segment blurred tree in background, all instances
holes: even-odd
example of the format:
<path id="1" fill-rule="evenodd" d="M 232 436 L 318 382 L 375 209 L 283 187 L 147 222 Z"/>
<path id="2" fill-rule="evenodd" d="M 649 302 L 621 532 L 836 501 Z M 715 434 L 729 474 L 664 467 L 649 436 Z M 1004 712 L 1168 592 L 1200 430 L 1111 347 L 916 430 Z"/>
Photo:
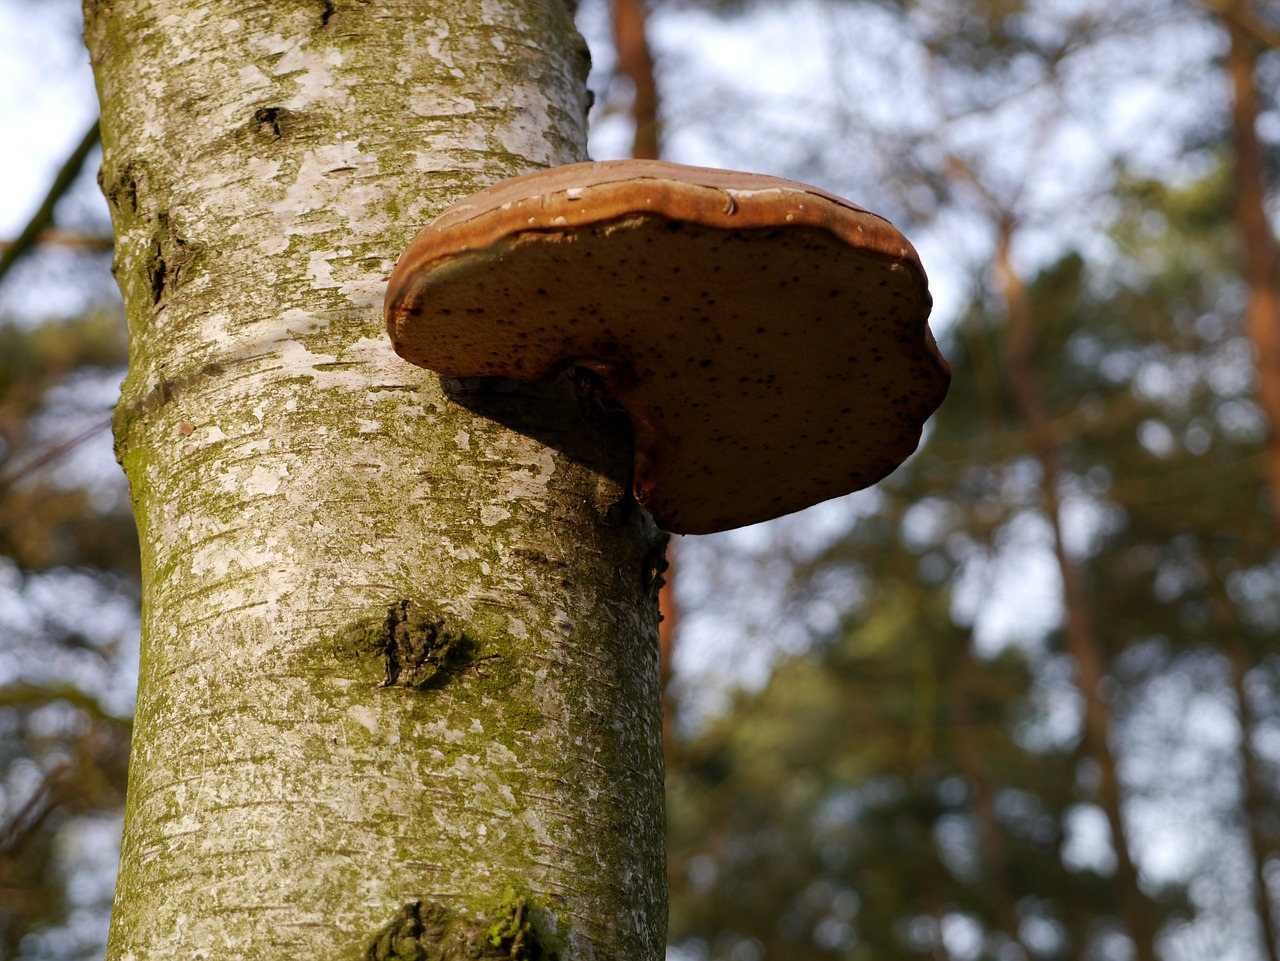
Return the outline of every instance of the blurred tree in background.
<path id="1" fill-rule="evenodd" d="M 97 127 L 71 132 L 76 142 L 43 193 L 20 199 L 29 219 L 0 248 L 0 959 L 102 957 L 118 850 L 136 672 L 138 569 L 137 542 L 123 478 L 112 461 L 109 423 L 126 357 L 123 318 L 110 292 L 108 224 L 95 197 Z M 59 41 L 75 35 L 69 11 L 24 2 L 4 11 L 17 19 L 46 17 L 67 34 L 48 38 L 48 63 L 59 66 Z M 11 150 L 26 141 L 5 132 Z M 56 87 L 55 77 L 30 78 Z"/>
<path id="2" fill-rule="evenodd" d="M 132 518 L 119 480 L 101 476 L 83 456 L 87 445 L 106 439 L 105 424 L 124 360 L 124 337 L 120 316 L 108 311 L 73 319 L 0 325 L 0 641 L 0 958 L 99 956 L 110 900 L 128 753 L 131 670 L 127 667 L 136 643 L 137 549 Z"/>
<path id="3" fill-rule="evenodd" d="M 797 567 L 797 609 L 841 596 L 840 623 L 807 654 L 781 664 L 761 694 L 743 700 L 684 750 L 688 765 L 671 783 L 677 937 L 701 937 L 714 957 L 731 958 L 738 939 L 758 941 L 766 957 L 1120 958 L 1133 955 L 1114 940 L 1149 926 L 1155 957 L 1228 957 L 1229 951 L 1180 948 L 1174 933 L 1195 919 L 1196 939 L 1214 935 L 1257 958 L 1260 919 L 1249 907 L 1255 859 L 1275 856 L 1276 763 L 1247 750 L 1233 726 L 1275 724 L 1274 602 L 1273 536 L 1262 518 L 1264 466 L 1242 366 L 1248 363 L 1224 274 L 1202 271 L 1205 265 L 1229 266 L 1212 242 L 1227 236 L 1220 178 L 1175 193 L 1138 183 L 1124 200 L 1165 214 L 1156 236 L 1117 238 L 1122 254 L 1109 276 L 1093 276 L 1074 254 L 1043 270 L 1027 285 L 1028 306 L 1039 320 L 1044 391 L 1061 402 L 1054 419 L 1070 550 L 1097 613 L 1092 632 L 1102 664 L 1099 688 L 1137 890 L 1126 891 L 1105 807 L 1103 766 L 1086 741 L 1081 675 L 1063 627 L 992 648 L 975 641 L 973 618 L 1000 566 L 1052 541 L 1039 466 L 1018 412 L 1006 357 L 1009 328 L 996 305 L 975 304 L 953 331 L 949 354 L 960 376 L 924 450 L 880 490 L 875 511 L 855 520 L 850 534 Z M 1252 692 L 1250 721 L 1238 720 L 1242 681 Z M 1013 607 L 1055 603 L 1033 595 L 1004 601 Z"/>
<path id="4" fill-rule="evenodd" d="M 646 143 L 672 159 L 764 170 L 844 192 L 917 235 L 949 311 L 943 345 L 956 381 L 918 456 L 877 489 L 754 538 L 755 566 L 737 539 L 684 539 L 680 557 L 685 627 L 674 686 L 687 713 L 669 784 L 673 958 L 718 960 L 1280 959 L 1274 904 L 1280 895 L 1280 569 L 1274 392 L 1279 338 L 1274 220 L 1280 134 L 1280 10 L 1265 0 L 1070 0 L 774 0 L 654 0 L 648 16 L 662 98 L 634 78 L 635 34 L 613 80 L 604 0 L 581 0 L 581 14 L 602 68 L 600 129 L 644 117 Z M 120 480 L 88 467 L 125 360 L 120 317 L 105 308 L 72 318 L 0 318 L 0 959 L 64 959 L 100 955 L 127 759 L 137 551 Z M 778 659 L 716 714 L 710 694 L 739 682 L 750 645 Z M 774 614 L 744 625 L 725 611 L 759 611 L 763 595 L 779 598 Z M 713 657 L 694 649 L 710 635 L 738 634 Z M 41 275 L 14 270 L 3 285 L 39 285 Z M 791 87 L 770 66 L 774 57 L 797 75 Z M 614 153 L 642 149 L 623 134 Z"/>
<path id="5" fill-rule="evenodd" d="M 685 748 L 686 766 L 671 779 L 673 938 L 684 956 L 747 961 L 763 958 L 1279 958 L 1274 916 L 1277 857 L 1277 552 L 1269 478 L 1266 345 L 1254 374 L 1250 337 L 1280 337 L 1275 254 L 1250 267 L 1274 243 L 1264 209 L 1275 181 L 1275 14 L 1256 5 L 906 4 L 887 15 L 932 79 L 926 126 L 859 115 L 864 143 L 895 146 L 880 182 L 901 208 L 936 224 L 950 219 L 977 252 L 966 305 L 943 343 L 957 378 L 920 454 L 869 497 L 845 534 L 792 565 L 793 619 L 822 604 L 835 622 Z M 1110 64 L 1131 76 L 1149 63 L 1141 45 L 1173 41 L 1183 29 L 1210 35 L 1217 59 L 1200 62 L 1199 82 L 1222 91 L 1180 134 L 1191 163 L 1167 165 L 1163 180 L 1118 148 L 1095 180 L 1044 181 L 1068 154 L 1083 162 L 1112 119 L 1088 91 Z M 1269 149 L 1256 138 L 1260 118 L 1270 132 Z M 1000 596 L 1010 582 L 1027 593 Z"/>

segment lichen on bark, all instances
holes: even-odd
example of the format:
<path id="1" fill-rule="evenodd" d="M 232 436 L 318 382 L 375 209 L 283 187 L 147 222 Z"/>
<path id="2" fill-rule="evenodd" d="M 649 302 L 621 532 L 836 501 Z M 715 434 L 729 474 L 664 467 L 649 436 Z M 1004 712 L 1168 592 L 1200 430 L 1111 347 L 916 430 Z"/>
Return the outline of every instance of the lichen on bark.
<path id="1" fill-rule="evenodd" d="M 191 0 L 88 0 L 85 29 L 103 107 L 103 182 L 117 234 L 115 269 L 129 316 L 131 361 L 116 418 L 117 449 L 128 475 L 144 552 L 144 634 L 126 825 L 108 959 L 320 957 L 358 961 L 401 907 L 414 902 L 492 926 L 495 894 L 510 888 L 557 919 L 559 959 L 657 959 L 665 929 L 662 790 L 652 558 L 662 536 L 626 496 L 631 441 L 608 422 L 583 416 L 571 378 L 512 389 L 501 411 L 469 409 L 391 352 L 379 313 L 385 277 L 409 238 L 442 207 L 480 185 L 541 166 L 583 159 L 585 51 L 560 0 L 450 2 L 295 0 L 218 10 Z M 372 624 L 393 642 L 361 656 L 350 638 Z"/>

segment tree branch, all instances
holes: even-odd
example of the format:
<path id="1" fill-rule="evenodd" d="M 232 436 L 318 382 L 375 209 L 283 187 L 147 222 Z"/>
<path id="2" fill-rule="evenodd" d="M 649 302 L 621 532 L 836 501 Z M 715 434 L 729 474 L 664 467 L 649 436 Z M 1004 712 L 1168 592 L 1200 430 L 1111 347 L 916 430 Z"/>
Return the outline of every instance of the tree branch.
<path id="1" fill-rule="evenodd" d="M 113 248 L 113 238 L 108 235 L 83 234 L 72 231 L 61 230 L 54 227 L 43 229 L 35 239 L 34 244 L 61 247 L 71 249 L 98 251 L 107 251 Z M 0 254 L 17 246 L 18 241 L 10 241 L 0 240 Z"/>
<path id="2" fill-rule="evenodd" d="M 0 283 L 15 262 L 36 244 L 43 231 L 52 225 L 56 204 L 67 192 L 79 174 L 88 155 L 100 139 L 99 121 L 96 119 L 60 169 L 40 206 L 18 237 L 0 251 Z"/>
<path id="3" fill-rule="evenodd" d="M 1251 35 L 1256 41 L 1265 46 L 1280 50 L 1280 28 L 1267 23 L 1245 0 L 1200 0 L 1200 5 L 1225 21 L 1232 23 Z"/>

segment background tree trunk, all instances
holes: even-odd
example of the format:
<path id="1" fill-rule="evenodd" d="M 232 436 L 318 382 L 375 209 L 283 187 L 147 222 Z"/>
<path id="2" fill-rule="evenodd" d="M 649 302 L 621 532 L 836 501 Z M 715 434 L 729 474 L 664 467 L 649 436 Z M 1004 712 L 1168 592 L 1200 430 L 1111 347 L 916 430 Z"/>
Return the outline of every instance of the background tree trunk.
<path id="1" fill-rule="evenodd" d="M 646 32 L 647 11 L 644 0 L 610 0 L 614 43 L 618 59 L 617 72 L 629 80 L 632 88 L 630 111 L 634 126 L 631 154 L 634 159 L 659 159 L 661 154 L 659 111 L 659 98 L 652 52 Z"/>
<path id="2" fill-rule="evenodd" d="M 1138 961 L 1157 961 L 1158 926 L 1142 886 L 1125 817 L 1119 766 L 1111 741 L 1113 726 L 1112 711 L 1103 689 L 1107 673 L 1106 656 L 1095 630 L 1096 616 L 1084 574 L 1068 552 L 1064 534 L 1061 491 L 1062 461 L 1052 417 L 1035 363 L 1037 323 L 1026 284 L 1014 266 L 1011 253 L 1015 222 L 1006 216 L 1000 224 L 996 255 L 996 282 L 1006 303 L 1008 331 L 1007 364 L 1012 394 L 1026 429 L 1028 444 L 1039 467 L 1042 508 L 1052 534 L 1052 548 L 1062 583 L 1064 648 L 1074 663 L 1077 685 L 1083 701 L 1081 751 L 1097 768 L 1096 802 L 1106 817 L 1116 861 L 1115 880 L 1118 914 L 1126 925 Z"/>
<path id="3" fill-rule="evenodd" d="M 1235 220 L 1240 240 L 1240 263 L 1248 292 L 1245 310 L 1246 331 L 1254 346 L 1257 378 L 1257 400 L 1269 427 L 1266 447 L 1269 485 L 1275 526 L 1280 533 L 1280 256 L 1267 212 L 1264 148 L 1257 132 L 1258 98 L 1255 77 L 1256 60 L 1263 46 L 1249 28 L 1250 13 L 1244 3 L 1227 4 L 1221 14 L 1230 40 L 1226 67 L 1232 90 L 1232 126 L 1234 141 Z"/>
<path id="4" fill-rule="evenodd" d="M 117 450 L 130 480 L 144 556 L 144 638 L 126 825 L 108 958 L 426 957 L 472 945 L 486 957 L 531 957 L 534 938 L 563 959 L 659 958 L 665 935 L 661 745 L 653 577 L 663 538 L 629 497 L 630 437 L 583 414 L 570 381 L 480 391 L 455 404 L 436 378 L 393 355 L 380 318 L 385 277 L 409 238 L 447 203 L 501 177 L 584 158 L 587 54 L 562 0 L 496 0 L 438 3 L 290 0 L 217 12 L 193 0 L 86 0 L 86 34 L 102 101 L 103 175 L 117 237 L 116 272 L 128 309 L 132 360 L 116 419 Z"/>

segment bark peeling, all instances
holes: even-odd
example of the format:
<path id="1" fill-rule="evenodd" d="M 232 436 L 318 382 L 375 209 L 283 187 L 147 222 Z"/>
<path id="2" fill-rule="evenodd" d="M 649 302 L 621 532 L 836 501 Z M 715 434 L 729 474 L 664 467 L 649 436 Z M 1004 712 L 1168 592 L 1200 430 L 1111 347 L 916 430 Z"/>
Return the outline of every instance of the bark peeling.
<path id="1" fill-rule="evenodd" d="M 226 13 L 186 0 L 88 0 L 85 27 L 103 106 L 103 177 L 117 233 L 116 271 L 129 316 L 131 364 L 116 416 L 117 451 L 129 477 L 144 553 L 144 650 L 122 858 L 109 959 L 316 957 L 359 960 L 403 905 L 437 905 L 457 917 L 496 925 L 495 893 L 510 888 L 551 917 L 561 960 L 659 958 L 666 921 L 655 609 L 644 585 L 660 535 L 643 512 L 627 508 L 630 437 L 581 412 L 572 378 L 505 391 L 488 411 L 446 395 L 438 379 L 395 358 L 381 326 L 383 279 L 408 240 L 440 208 L 484 183 L 584 155 L 586 59 L 565 7 L 545 0 L 422 3 L 285 0 Z M 395 643 L 362 657 L 351 642 L 353 625 L 381 624 Z"/>

